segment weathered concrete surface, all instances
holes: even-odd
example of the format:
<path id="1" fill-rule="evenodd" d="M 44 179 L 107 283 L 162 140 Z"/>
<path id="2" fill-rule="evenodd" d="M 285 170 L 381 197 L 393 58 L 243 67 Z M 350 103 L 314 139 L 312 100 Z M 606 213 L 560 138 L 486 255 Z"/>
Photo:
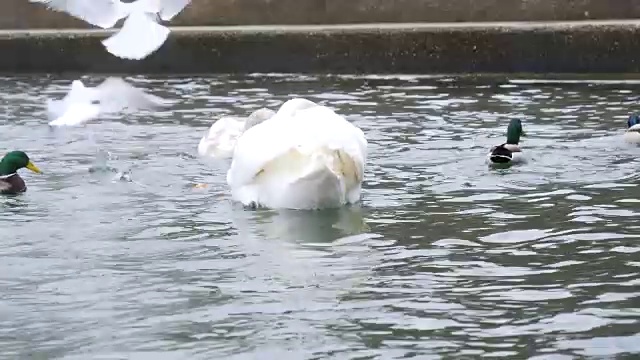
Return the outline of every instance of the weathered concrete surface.
<path id="1" fill-rule="evenodd" d="M 560 21 L 594 19 L 625 19 L 640 18 L 640 1 L 636 0 L 193 0 L 190 5 L 171 22 L 173 26 L 248 25 L 287 24 L 329 24 L 385 22 L 451 22 L 468 21 L 472 22 L 489 21 Z M 48 10 L 41 4 L 31 3 L 27 0 L 2 0 L 2 12 L 0 12 L 0 29 L 57 28 L 89 28 L 87 24 L 63 13 L 58 13 Z"/>
<path id="2" fill-rule="evenodd" d="M 26 72 L 137 73 L 236 73 L 261 72 L 344 73 L 396 73 L 417 74 L 440 73 L 507 73 L 518 72 L 541 73 L 627 73 L 640 71 L 640 20 L 618 21 L 546 23 L 377 24 L 328 26 L 265 26 L 259 27 L 173 28 L 171 37 L 160 50 L 143 61 L 126 61 L 108 54 L 99 41 L 110 32 L 72 30 L 0 31 L 0 71 L 16 73 Z"/>

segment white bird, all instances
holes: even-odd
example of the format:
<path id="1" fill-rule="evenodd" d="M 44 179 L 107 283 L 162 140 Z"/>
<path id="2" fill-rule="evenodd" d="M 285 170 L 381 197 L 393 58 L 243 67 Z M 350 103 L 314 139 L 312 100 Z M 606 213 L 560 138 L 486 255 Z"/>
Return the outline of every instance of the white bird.
<path id="1" fill-rule="evenodd" d="M 246 130 L 238 139 L 235 146 L 232 162 L 227 174 L 227 182 L 231 189 L 233 198 L 246 206 L 274 208 L 305 209 L 315 209 L 337 207 L 358 202 L 361 195 L 361 189 L 367 156 L 367 141 L 363 132 L 331 109 L 300 98 L 287 101 L 274 116 Z"/>
<path id="2" fill-rule="evenodd" d="M 50 9 L 67 13 L 104 29 L 113 28 L 120 19 L 126 18 L 121 28 L 117 33 L 102 41 L 106 49 L 115 56 L 126 59 L 139 60 L 156 51 L 166 40 L 170 32 L 168 28 L 160 24 L 161 20 L 168 21 L 178 14 L 189 4 L 191 0 L 138 0 L 134 2 L 124 3 L 120 0 L 30 0 L 30 2 L 45 4 Z"/>
<path id="3" fill-rule="evenodd" d="M 70 91 L 60 100 L 47 99 L 47 112 L 50 126 L 71 126 L 83 124 L 98 117 L 102 114 L 117 113 L 126 110 L 153 110 L 171 105 L 172 102 L 148 93 L 129 84 L 120 78 L 110 77 L 95 87 L 87 87 L 79 80 L 73 80 Z"/>
<path id="4" fill-rule="evenodd" d="M 197 150 L 200 156 L 217 157 L 230 157 L 233 153 L 237 139 L 245 130 L 275 115 L 274 111 L 267 108 L 261 108 L 250 114 L 248 118 L 244 118 L 232 116 L 225 116 L 214 122 L 199 142 Z"/>

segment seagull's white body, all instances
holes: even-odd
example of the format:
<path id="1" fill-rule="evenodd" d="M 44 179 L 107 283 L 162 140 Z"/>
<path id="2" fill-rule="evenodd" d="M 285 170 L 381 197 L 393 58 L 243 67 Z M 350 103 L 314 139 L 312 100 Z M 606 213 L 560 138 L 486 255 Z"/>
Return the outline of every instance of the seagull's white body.
<path id="1" fill-rule="evenodd" d="M 58 11 L 66 12 L 91 24 L 105 29 L 113 28 L 120 19 L 126 18 L 120 30 L 112 36 L 102 41 L 107 50 L 114 55 L 126 59 L 139 60 L 156 51 L 166 40 L 170 31 L 167 27 L 159 24 L 159 20 L 168 21 L 178 14 L 189 4 L 191 0 L 140 0 L 130 3 L 124 3 L 119 0 L 30 0 L 31 2 L 42 3 L 51 9 Z"/>
<path id="2" fill-rule="evenodd" d="M 233 198 L 245 205 L 270 208 L 315 209 L 337 207 L 359 201 L 367 156 L 367 141 L 362 131 L 332 110 L 304 99 L 293 99 L 286 102 L 273 117 L 248 129 L 239 137 L 235 146 L 232 163 L 227 174 L 227 181 L 231 189 Z"/>
<path id="3" fill-rule="evenodd" d="M 50 126 L 69 126 L 80 125 L 97 118 L 102 114 L 116 113 L 126 110 L 152 110 L 171 105 L 170 102 L 154 95 L 148 94 L 141 89 L 136 88 L 119 78 L 110 77 L 95 87 L 87 87 L 79 80 L 74 80 L 68 93 L 60 100 L 47 99 L 47 112 Z"/>
<path id="4" fill-rule="evenodd" d="M 625 142 L 632 144 L 640 144 L 640 124 L 636 124 L 628 128 L 626 132 L 624 133 L 623 138 Z"/>
<path id="5" fill-rule="evenodd" d="M 210 126 L 207 132 L 201 139 L 198 145 L 198 155 L 217 158 L 230 157 L 233 153 L 237 139 L 240 137 L 245 130 L 275 115 L 275 112 L 266 108 L 262 108 L 253 112 L 248 118 L 244 118 L 229 116 L 222 117 Z"/>

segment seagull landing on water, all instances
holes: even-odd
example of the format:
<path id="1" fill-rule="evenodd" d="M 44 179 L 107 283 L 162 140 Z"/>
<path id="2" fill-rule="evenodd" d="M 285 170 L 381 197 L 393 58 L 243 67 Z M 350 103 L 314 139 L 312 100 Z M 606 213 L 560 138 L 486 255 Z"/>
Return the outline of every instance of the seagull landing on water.
<path id="1" fill-rule="evenodd" d="M 50 126 L 69 126 L 80 125 L 98 117 L 102 114 L 117 113 L 126 110 L 154 110 L 171 106 L 174 102 L 148 93 L 131 85 L 122 79 L 115 77 L 110 77 L 95 87 L 87 87 L 79 80 L 73 80 L 70 91 L 60 100 L 47 99 L 47 112 Z"/>
<path id="2" fill-rule="evenodd" d="M 106 49 L 115 56 L 126 59 L 139 60 L 156 51 L 166 40 L 170 31 L 167 27 L 160 24 L 160 20 L 169 21 L 186 7 L 192 0 L 139 0 L 125 3 L 120 0 L 30 0 L 30 2 L 45 4 L 50 9 L 67 13 L 104 29 L 113 28 L 120 19 L 126 18 L 121 28 L 117 33 L 102 41 Z"/>

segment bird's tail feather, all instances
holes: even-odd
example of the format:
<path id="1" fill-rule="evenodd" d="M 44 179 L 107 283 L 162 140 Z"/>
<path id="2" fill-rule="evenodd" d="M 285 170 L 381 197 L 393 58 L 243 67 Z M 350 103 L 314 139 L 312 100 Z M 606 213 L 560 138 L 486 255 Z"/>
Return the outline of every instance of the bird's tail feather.
<path id="1" fill-rule="evenodd" d="M 342 150 L 333 150 L 333 159 L 332 168 L 335 173 L 340 175 L 344 178 L 347 183 L 347 187 L 350 188 L 362 182 L 363 178 L 360 167 L 356 162 L 353 157 L 349 155 L 346 151 Z"/>
<path id="2" fill-rule="evenodd" d="M 110 53 L 121 58 L 128 59 L 139 60 L 156 51 L 166 40 L 170 31 L 167 27 L 158 24 L 150 14 L 139 12 L 133 12 L 127 18 L 119 32 L 101 42 Z"/>
<path id="3" fill-rule="evenodd" d="M 513 156 L 511 151 L 509 149 L 505 148 L 504 144 L 497 146 L 492 149 L 489 157 L 491 162 L 496 163 L 507 163 L 511 161 Z"/>

